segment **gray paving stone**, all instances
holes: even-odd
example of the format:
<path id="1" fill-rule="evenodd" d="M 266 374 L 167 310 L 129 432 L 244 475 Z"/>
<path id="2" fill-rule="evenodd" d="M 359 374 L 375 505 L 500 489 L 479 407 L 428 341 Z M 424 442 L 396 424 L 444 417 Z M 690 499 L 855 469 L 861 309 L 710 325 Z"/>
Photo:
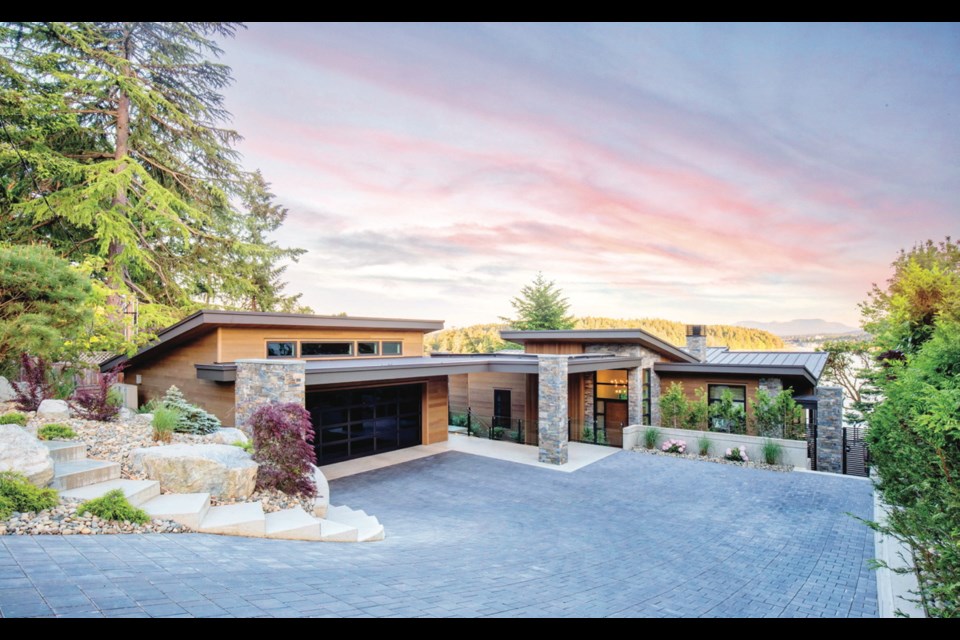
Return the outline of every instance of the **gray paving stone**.
<path id="1" fill-rule="evenodd" d="M 876 616 L 876 578 L 866 564 L 873 554 L 873 533 L 846 513 L 871 516 L 870 484 L 818 474 L 783 474 L 623 452 L 569 474 L 452 452 L 331 482 L 336 500 L 377 515 L 387 528 L 386 541 L 364 544 L 325 544 L 187 534 L 82 537 L 0 536 L 0 615 L 236 617 L 369 617 L 373 616 L 582 617 L 801 617 Z"/>

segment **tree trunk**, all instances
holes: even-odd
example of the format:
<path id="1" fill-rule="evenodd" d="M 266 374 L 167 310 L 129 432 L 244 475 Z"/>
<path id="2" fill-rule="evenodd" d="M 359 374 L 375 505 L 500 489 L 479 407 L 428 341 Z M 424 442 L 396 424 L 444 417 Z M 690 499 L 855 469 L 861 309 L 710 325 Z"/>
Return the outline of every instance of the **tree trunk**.
<path id="1" fill-rule="evenodd" d="M 119 293 L 124 287 L 124 278 L 126 267 L 117 268 L 117 260 L 124 250 L 124 245 L 114 240 L 109 245 L 106 265 L 108 284 L 115 291 L 108 297 L 108 304 L 113 308 L 117 319 L 122 321 L 124 310 L 124 299 Z M 116 135 L 114 159 L 120 162 L 126 158 L 129 150 L 128 145 L 130 130 L 130 99 L 123 87 L 119 87 L 117 102 Z M 111 205 L 115 210 L 125 210 L 128 205 L 128 196 L 126 190 L 121 185 L 112 200 Z M 129 62 L 132 55 L 131 26 L 127 25 L 124 32 L 122 57 Z M 122 76 L 130 76 L 131 71 L 128 62 L 121 69 Z M 120 174 L 127 166 L 122 162 L 115 168 L 115 173 Z"/>

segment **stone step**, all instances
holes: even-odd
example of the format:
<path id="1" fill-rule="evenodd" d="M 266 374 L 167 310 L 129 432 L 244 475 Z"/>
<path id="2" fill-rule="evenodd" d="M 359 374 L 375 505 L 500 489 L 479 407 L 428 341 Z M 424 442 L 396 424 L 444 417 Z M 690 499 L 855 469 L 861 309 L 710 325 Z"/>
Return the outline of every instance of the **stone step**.
<path id="1" fill-rule="evenodd" d="M 358 542 L 384 540 L 385 530 L 376 517 L 368 515 L 363 510 L 355 510 L 341 504 L 340 506 L 329 506 L 325 519 L 354 527 L 358 530 Z"/>
<path id="2" fill-rule="evenodd" d="M 324 519 L 317 519 L 320 525 L 321 535 L 320 539 L 325 542 L 357 542 L 359 533 L 357 528 L 346 524 Z"/>
<path id="3" fill-rule="evenodd" d="M 294 540 L 321 540 L 321 525 L 319 520 L 311 516 L 299 506 L 293 508 L 265 514 L 265 537 L 270 538 Z"/>
<path id="4" fill-rule="evenodd" d="M 58 490 L 69 490 L 120 478 L 121 467 L 118 463 L 85 458 L 80 460 L 59 463 L 55 463 L 54 478 L 50 486 Z"/>
<path id="5" fill-rule="evenodd" d="M 210 508 L 210 493 L 188 493 L 186 494 L 168 494 L 158 496 L 142 505 L 143 509 L 154 519 L 171 520 L 194 530 L 198 530 L 200 525 Z"/>
<path id="6" fill-rule="evenodd" d="M 86 458 L 86 446 L 83 442 L 67 441 L 41 441 L 41 444 L 47 447 L 55 463 L 66 462 L 84 459 Z"/>
<path id="7" fill-rule="evenodd" d="M 115 479 L 61 492 L 61 498 L 73 498 L 87 500 L 98 498 L 115 489 L 120 489 L 132 505 L 138 507 L 160 495 L 160 483 L 152 480 L 139 480 Z"/>
<path id="8" fill-rule="evenodd" d="M 210 507 L 197 529 L 201 532 L 254 537 L 264 537 L 265 531 L 265 518 L 261 503 L 257 501 L 252 503 L 243 503 Z"/>

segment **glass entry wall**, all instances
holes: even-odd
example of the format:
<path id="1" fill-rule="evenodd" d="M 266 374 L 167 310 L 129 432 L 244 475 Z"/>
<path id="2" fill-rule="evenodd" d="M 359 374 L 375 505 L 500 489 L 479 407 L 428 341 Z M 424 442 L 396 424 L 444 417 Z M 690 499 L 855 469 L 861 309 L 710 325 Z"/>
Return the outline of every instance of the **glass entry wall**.
<path id="1" fill-rule="evenodd" d="M 423 384 L 326 391 L 307 391 L 306 396 L 306 407 L 311 414 L 315 435 L 315 448 L 319 464 L 326 464 L 421 444 L 422 406 Z"/>
<path id="2" fill-rule="evenodd" d="M 603 444 L 609 444 L 615 446 L 622 446 L 622 428 L 628 424 L 628 402 L 629 392 L 627 371 L 622 369 L 602 370 L 596 372 L 594 390 L 595 429 L 597 434 L 603 434 Z"/>

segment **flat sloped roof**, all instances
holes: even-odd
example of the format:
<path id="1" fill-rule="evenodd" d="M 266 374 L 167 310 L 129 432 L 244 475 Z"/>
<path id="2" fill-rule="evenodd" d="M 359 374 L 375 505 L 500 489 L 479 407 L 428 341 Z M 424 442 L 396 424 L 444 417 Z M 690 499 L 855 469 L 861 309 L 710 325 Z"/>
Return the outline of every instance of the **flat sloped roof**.
<path id="1" fill-rule="evenodd" d="M 630 329 L 570 330 L 518 331 L 508 330 L 500 332 L 501 337 L 505 340 L 522 344 L 529 342 L 563 342 L 639 344 L 670 358 L 683 362 L 697 362 L 697 359 L 685 351 L 639 328 Z"/>

